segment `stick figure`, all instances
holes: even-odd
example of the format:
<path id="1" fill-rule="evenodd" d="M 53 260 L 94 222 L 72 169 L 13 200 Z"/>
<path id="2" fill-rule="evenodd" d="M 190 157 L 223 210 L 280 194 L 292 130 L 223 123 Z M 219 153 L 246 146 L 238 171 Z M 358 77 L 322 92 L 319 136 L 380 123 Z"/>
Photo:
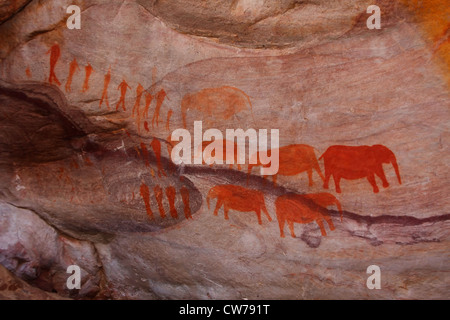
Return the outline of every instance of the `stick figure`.
<path id="1" fill-rule="evenodd" d="M 166 124 L 166 130 L 169 131 L 170 131 L 170 121 L 172 114 L 173 116 L 173 112 L 171 109 L 168 111 Z"/>
<path id="2" fill-rule="evenodd" d="M 29 65 L 25 71 L 27 77 L 30 78 L 32 77 L 32 74 Z"/>
<path id="3" fill-rule="evenodd" d="M 154 152 L 156 159 L 157 163 L 158 173 L 159 177 L 161 177 L 161 173 L 165 176 L 166 176 L 165 172 L 164 172 L 162 163 L 161 154 L 161 144 L 159 140 L 155 138 L 151 143 L 150 145 L 152 148 Z"/>
<path id="4" fill-rule="evenodd" d="M 145 107 L 143 115 L 143 118 L 146 119 L 148 118 L 148 114 L 149 108 L 152 102 L 153 98 L 153 97 L 150 93 L 146 92 L 145 101 Z"/>
<path id="5" fill-rule="evenodd" d="M 121 94 L 121 96 L 119 101 L 116 106 L 116 111 L 118 110 L 120 105 L 122 105 L 123 110 L 126 111 L 125 102 L 125 98 L 127 90 L 127 88 L 131 89 L 131 88 L 124 79 L 119 85 L 117 90 L 120 90 Z"/>
<path id="6" fill-rule="evenodd" d="M 76 73 L 74 72 L 80 71 L 79 65 L 78 64 L 76 60 L 76 58 L 74 58 L 74 59 L 71 63 L 69 69 L 69 74 L 65 87 L 65 91 L 67 92 L 71 92 L 71 87 L 73 76 Z"/>
<path id="7" fill-rule="evenodd" d="M 162 89 L 156 94 L 156 98 L 157 102 L 154 114 L 152 121 L 152 127 L 154 127 L 154 122 L 155 124 L 155 121 L 158 128 L 159 120 L 159 115 L 161 107 L 167 95 L 164 89 Z"/>
<path id="8" fill-rule="evenodd" d="M 82 90 L 82 92 L 87 92 L 89 88 L 89 81 L 91 73 L 94 71 L 92 66 L 88 63 L 88 64 L 85 68 L 86 75 L 85 78 Z"/>
<path id="9" fill-rule="evenodd" d="M 55 43 L 49 50 L 46 54 L 50 54 L 50 68 L 49 83 L 53 83 L 54 81 L 58 86 L 62 85 L 56 76 L 55 71 L 55 67 L 60 57 L 61 53 L 58 43 Z"/>
<path id="10" fill-rule="evenodd" d="M 144 90 L 143 86 L 139 83 L 137 88 L 136 91 L 136 99 L 132 112 L 133 117 L 135 114 L 136 113 L 139 117 L 140 111 L 140 104 L 141 100 Z"/>
<path id="11" fill-rule="evenodd" d="M 102 96 L 99 105 L 100 109 L 101 107 L 104 100 L 106 104 L 108 109 L 110 109 L 108 95 L 108 89 L 111 78 L 111 67 L 109 67 L 108 72 L 104 77 L 104 86 Z"/>

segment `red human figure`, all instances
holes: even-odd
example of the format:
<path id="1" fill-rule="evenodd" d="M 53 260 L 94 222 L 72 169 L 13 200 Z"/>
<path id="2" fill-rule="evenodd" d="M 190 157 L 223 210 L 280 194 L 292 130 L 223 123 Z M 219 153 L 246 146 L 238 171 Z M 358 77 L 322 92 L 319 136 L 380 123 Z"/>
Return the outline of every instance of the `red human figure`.
<path id="1" fill-rule="evenodd" d="M 71 92 L 71 87 L 73 76 L 77 71 L 81 71 L 80 70 L 79 66 L 76 60 L 76 58 L 74 58 L 74 59 L 71 63 L 69 69 L 69 74 L 65 87 L 65 91 L 67 92 Z"/>
<path id="2" fill-rule="evenodd" d="M 128 88 L 131 89 L 131 88 L 124 79 L 119 85 L 118 88 L 119 91 L 120 89 L 121 95 L 120 99 L 116 106 L 116 111 L 118 110 L 120 105 L 122 105 L 123 110 L 126 111 L 125 100 L 126 93 Z"/>
<path id="3" fill-rule="evenodd" d="M 153 139 L 152 143 L 150 144 L 154 151 L 157 163 L 158 170 L 158 174 L 161 178 L 161 172 L 164 176 L 166 175 L 163 169 L 161 159 L 161 144 L 159 140 L 157 139 Z"/>
<path id="4" fill-rule="evenodd" d="M 49 50 L 46 54 L 50 54 L 50 73 L 48 81 L 51 83 L 55 82 L 59 87 L 61 84 L 57 77 L 56 78 L 55 69 L 56 65 L 60 57 L 61 53 L 60 47 L 56 42 Z"/>
<path id="5" fill-rule="evenodd" d="M 110 109 L 108 95 L 108 89 L 111 78 L 111 67 L 109 67 L 108 72 L 104 77 L 104 86 L 102 96 L 99 105 L 100 109 L 101 107 L 104 100 L 106 104 L 108 109 Z"/>
<path id="6" fill-rule="evenodd" d="M 177 211 L 175 207 L 176 189 L 172 186 L 170 186 L 166 188 L 166 195 L 168 199 L 169 203 L 170 213 L 173 219 L 178 219 L 178 215 Z"/>
<path id="7" fill-rule="evenodd" d="M 153 219 L 153 213 L 151 209 L 150 202 L 150 196 L 149 189 L 147 185 L 143 183 L 140 188 L 140 193 L 143 200 L 144 201 L 147 213 L 150 219 Z"/>
<path id="8" fill-rule="evenodd" d="M 141 142 L 141 147 L 142 155 L 144 159 L 146 167 L 149 167 L 149 154 L 148 150 L 145 145 L 145 144 Z"/>
<path id="9" fill-rule="evenodd" d="M 140 112 L 140 104 L 141 100 L 144 90 L 143 86 L 139 83 L 137 88 L 136 91 L 136 101 L 132 111 L 132 115 L 134 116 L 136 112 L 137 116 L 139 116 Z"/>
<path id="10" fill-rule="evenodd" d="M 143 86 L 140 84 L 138 84 L 138 86 L 136 90 L 136 101 L 132 111 L 132 115 L 134 116 L 136 112 L 136 125 L 138 129 L 138 133 L 140 133 L 140 118 L 141 120 L 140 113 L 140 104 L 141 100 L 144 90 Z"/>
<path id="11" fill-rule="evenodd" d="M 146 119 L 148 118 L 148 114 L 149 108 L 153 99 L 153 97 L 150 93 L 146 92 L 145 101 L 145 107 L 143 115 L 143 118 Z"/>
<path id="12" fill-rule="evenodd" d="M 32 74 L 30 68 L 29 67 L 29 65 L 25 71 L 27 77 L 30 78 L 32 77 Z"/>
<path id="13" fill-rule="evenodd" d="M 173 114 L 173 112 L 171 109 L 168 111 L 166 124 L 166 130 L 169 131 L 170 131 L 170 120 Z"/>
<path id="14" fill-rule="evenodd" d="M 165 212 L 162 200 L 163 200 L 163 191 L 161 187 L 157 185 L 157 186 L 154 187 L 154 194 L 157 201 L 159 212 L 162 219 L 166 218 L 165 217 Z"/>
<path id="15" fill-rule="evenodd" d="M 181 197 L 182 195 L 182 199 L 184 206 L 184 210 L 186 220 L 187 219 L 191 218 L 192 220 L 192 215 L 190 209 L 190 208 L 189 189 L 184 186 L 180 189 Z"/>
<path id="16" fill-rule="evenodd" d="M 88 62 L 88 64 L 85 68 L 85 73 L 86 71 L 84 83 L 83 85 L 82 92 L 87 92 L 89 88 L 89 81 L 91 74 L 94 70 L 90 64 Z"/>
<path id="17" fill-rule="evenodd" d="M 164 89 L 162 89 L 156 94 L 156 98 L 157 102 L 155 110 L 152 121 L 152 127 L 154 127 L 155 122 L 157 127 L 158 127 L 159 123 L 159 116 L 161 107 L 167 95 Z"/>

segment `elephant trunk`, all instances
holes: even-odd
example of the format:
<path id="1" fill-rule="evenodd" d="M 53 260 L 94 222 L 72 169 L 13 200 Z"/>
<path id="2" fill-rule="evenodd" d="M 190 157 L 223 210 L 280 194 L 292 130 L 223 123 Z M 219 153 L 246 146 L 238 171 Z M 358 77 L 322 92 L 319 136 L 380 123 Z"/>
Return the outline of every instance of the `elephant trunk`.
<path id="1" fill-rule="evenodd" d="M 403 184 L 402 183 L 399 170 L 398 164 L 394 155 L 391 161 L 392 164 L 394 168 L 396 175 L 398 179 L 399 184 Z"/>

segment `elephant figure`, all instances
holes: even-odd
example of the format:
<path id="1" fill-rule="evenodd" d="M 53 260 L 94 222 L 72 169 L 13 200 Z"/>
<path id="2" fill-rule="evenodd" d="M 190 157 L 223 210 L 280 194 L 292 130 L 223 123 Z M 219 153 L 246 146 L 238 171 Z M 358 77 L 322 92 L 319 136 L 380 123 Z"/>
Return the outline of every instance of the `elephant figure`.
<path id="1" fill-rule="evenodd" d="M 363 146 L 344 146 L 336 145 L 328 148 L 327 150 L 319 159 L 324 159 L 325 175 L 324 188 L 328 190 L 330 177 L 333 176 L 337 193 L 341 193 L 340 182 L 341 178 L 352 180 L 367 178 L 373 188 L 373 193 L 378 193 L 379 189 L 375 180 L 375 174 L 382 180 L 383 188 L 387 188 L 389 184 L 386 178 L 383 168 L 384 163 L 393 165 L 399 184 L 402 183 L 396 158 L 393 152 L 383 145 Z"/>
<path id="2" fill-rule="evenodd" d="M 218 185 L 212 188 L 211 188 L 207 196 L 207 200 L 208 210 L 210 207 L 210 198 L 217 198 L 217 202 L 215 208 L 214 215 L 218 216 L 218 211 L 223 204 L 224 206 L 224 215 L 226 220 L 230 219 L 227 212 L 231 209 L 242 212 L 255 212 L 257 216 L 259 224 L 262 224 L 261 215 L 261 210 L 265 213 L 269 221 L 273 221 L 266 208 L 265 204 L 264 195 L 261 191 L 248 189 L 240 186 L 232 185 Z"/>
<path id="3" fill-rule="evenodd" d="M 294 223 L 306 224 L 315 221 L 318 225 L 321 231 L 322 236 L 327 236 L 323 221 L 325 220 L 328 224 L 331 230 L 335 229 L 333 222 L 327 210 L 310 199 L 307 198 L 303 195 L 293 193 L 289 193 L 279 196 L 275 201 L 275 205 L 277 218 L 280 230 L 280 236 L 284 239 L 284 226 L 286 221 L 287 223 L 292 237 L 295 238 L 294 227 Z"/>
<path id="4" fill-rule="evenodd" d="M 308 145 L 298 144 L 295 145 L 290 145 L 279 148 L 279 168 L 277 174 L 272 176 L 274 184 L 276 186 L 277 175 L 290 176 L 296 175 L 306 171 L 308 174 L 309 182 L 309 186 L 313 186 L 313 182 L 312 178 L 313 170 L 315 170 L 324 182 L 324 178 L 314 151 L 314 148 Z M 260 161 L 260 154 L 256 152 L 250 159 L 250 163 L 248 166 L 248 176 L 250 176 L 252 169 L 259 166 L 270 167 L 272 164 L 263 165 Z M 256 164 L 251 164 L 252 162 L 256 162 Z"/>
<path id="5" fill-rule="evenodd" d="M 224 87 L 212 88 L 207 88 L 194 93 L 189 93 L 184 96 L 181 103 L 181 108 L 182 118 L 184 129 L 187 126 L 186 119 L 188 111 L 193 110 L 201 111 L 205 116 L 211 119 L 221 119 L 225 120 L 229 119 L 239 112 L 249 109 L 252 113 L 252 105 L 249 96 L 239 89 L 228 86 L 222 86 Z"/>

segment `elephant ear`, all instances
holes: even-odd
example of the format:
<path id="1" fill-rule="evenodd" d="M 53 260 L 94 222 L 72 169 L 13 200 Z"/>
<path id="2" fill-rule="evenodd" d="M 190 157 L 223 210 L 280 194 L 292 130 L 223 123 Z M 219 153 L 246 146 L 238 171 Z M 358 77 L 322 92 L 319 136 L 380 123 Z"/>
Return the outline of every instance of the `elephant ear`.
<path id="1" fill-rule="evenodd" d="M 370 148 L 372 152 L 373 156 L 378 162 L 388 164 L 392 162 L 392 158 L 395 157 L 392 151 L 388 148 L 382 145 L 377 144 L 379 145 L 374 145 L 370 147 Z"/>

